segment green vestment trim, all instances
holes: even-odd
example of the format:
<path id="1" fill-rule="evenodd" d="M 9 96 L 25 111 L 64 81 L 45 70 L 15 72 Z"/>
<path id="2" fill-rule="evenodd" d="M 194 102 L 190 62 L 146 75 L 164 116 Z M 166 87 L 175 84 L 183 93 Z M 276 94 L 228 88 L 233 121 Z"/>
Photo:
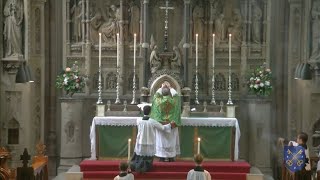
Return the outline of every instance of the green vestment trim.
<path id="1" fill-rule="evenodd" d="M 170 96 L 163 96 L 159 93 L 156 93 L 153 97 L 151 113 L 150 117 L 155 120 L 161 123 L 162 122 L 169 122 L 174 121 L 179 127 L 181 124 L 181 100 L 179 95 L 176 95 L 172 97 Z"/>

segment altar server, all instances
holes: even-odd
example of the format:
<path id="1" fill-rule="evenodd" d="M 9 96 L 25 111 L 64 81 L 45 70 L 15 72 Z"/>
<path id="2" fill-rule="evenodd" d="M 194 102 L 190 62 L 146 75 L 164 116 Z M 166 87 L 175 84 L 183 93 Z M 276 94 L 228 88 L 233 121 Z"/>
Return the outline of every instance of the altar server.
<path id="1" fill-rule="evenodd" d="M 118 175 L 113 179 L 116 180 L 134 180 L 134 175 L 132 174 L 131 173 L 128 169 L 129 169 L 128 167 L 128 163 L 126 162 L 121 162 L 119 166 L 120 171 L 119 175 Z"/>
<path id="2" fill-rule="evenodd" d="M 155 130 L 162 131 L 165 133 L 169 133 L 171 132 L 171 128 L 174 127 L 174 123 L 170 123 L 166 125 L 163 125 L 156 121 L 150 118 L 149 117 L 150 112 L 151 110 L 151 106 L 147 105 L 146 104 L 143 108 L 144 117 L 137 119 L 137 123 L 138 131 L 136 140 L 135 151 L 134 149 L 135 154 L 133 156 L 131 163 L 131 169 L 136 171 L 139 172 L 145 172 L 151 169 L 152 168 L 153 156 L 155 155 L 156 149 L 155 142 L 156 144 Z"/>
<path id="3" fill-rule="evenodd" d="M 202 164 L 203 160 L 203 156 L 200 154 L 198 154 L 194 156 L 194 161 L 196 164 L 195 168 L 189 171 L 187 175 L 187 180 L 211 180 L 211 176 L 209 172 L 203 169 Z"/>

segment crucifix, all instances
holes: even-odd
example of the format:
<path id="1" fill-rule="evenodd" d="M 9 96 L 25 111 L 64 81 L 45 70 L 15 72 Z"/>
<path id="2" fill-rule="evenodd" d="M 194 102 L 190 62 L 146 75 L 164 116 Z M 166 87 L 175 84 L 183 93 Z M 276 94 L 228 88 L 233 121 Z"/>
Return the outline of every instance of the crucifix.
<path id="1" fill-rule="evenodd" d="M 167 52 L 168 50 L 168 10 L 172 10 L 175 8 L 173 7 L 169 7 L 169 0 L 166 0 L 166 6 L 164 7 L 159 7 L 160 9 L 165 10 L 165 26 L 164 39 L 165 37 L 164 46 L 164 51 Z"/>

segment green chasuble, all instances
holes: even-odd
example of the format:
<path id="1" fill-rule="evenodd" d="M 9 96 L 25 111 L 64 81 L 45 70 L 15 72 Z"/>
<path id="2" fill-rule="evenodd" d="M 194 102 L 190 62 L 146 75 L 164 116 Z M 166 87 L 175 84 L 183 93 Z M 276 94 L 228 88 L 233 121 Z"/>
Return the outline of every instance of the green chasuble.
<path id="1" fill-rule="evenodd" d="M 164 122 L 169 122 L 174 121 L 178 127 L 181 125 L 181 100 L 179 95 L 177 93 L 174 97 L 168 96 L 164 96 L 159 93 L 157 93 L 153 96 L 152 107 L 150 117 L 155 120 L 161 123 Z"/>

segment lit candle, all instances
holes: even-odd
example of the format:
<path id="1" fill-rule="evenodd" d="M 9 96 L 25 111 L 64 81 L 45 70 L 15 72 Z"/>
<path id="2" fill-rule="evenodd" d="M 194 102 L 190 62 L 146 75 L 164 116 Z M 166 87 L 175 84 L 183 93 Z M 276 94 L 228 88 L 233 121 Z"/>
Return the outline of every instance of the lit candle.
<path id="1" fill-rule="evenodd" d="M 212 39 L 212 66 L 214 69 L 215 65 L 215 34 L 213 34 Z"/>
<path id="2" fill-rule="evenodd" d="M 99 33 L 99 72 L 101 69 L 101 33 Z M 101 82 L 101 75 L 99 75 L 99 82 Z"/>
<path id="3" fill-rule="evenodd" d="M 198 67 L 198 34 L 196 34 L 196 67 Z"/>
<path id="4" fill-rule="evenodd" d="M 134 69 L 136 66 L 136 34 L 134 34 Z"/>
<path id="5" fill-rule="evenodd" d="M 119 67 L 119 33 L 117 33 L 117 67 Z"/>
<path id="6" fill-rule="evenodd" d="M 229 66 L 231 66 L 231 36 L 233 35 L 229 34 Z"/>
<path id="7" fill-rule="evenodd" d="M 200 154 L 200 146 L 201 138 L 198 137 L 198 141 L 197 154 Z"/>
<path id="8" fill-rule="evenodd" d="M 130 156 L 131 152 L 130 154 L 131 150 L 131 139 L 128 139 L 128 161 L 130 161 Z"/>

